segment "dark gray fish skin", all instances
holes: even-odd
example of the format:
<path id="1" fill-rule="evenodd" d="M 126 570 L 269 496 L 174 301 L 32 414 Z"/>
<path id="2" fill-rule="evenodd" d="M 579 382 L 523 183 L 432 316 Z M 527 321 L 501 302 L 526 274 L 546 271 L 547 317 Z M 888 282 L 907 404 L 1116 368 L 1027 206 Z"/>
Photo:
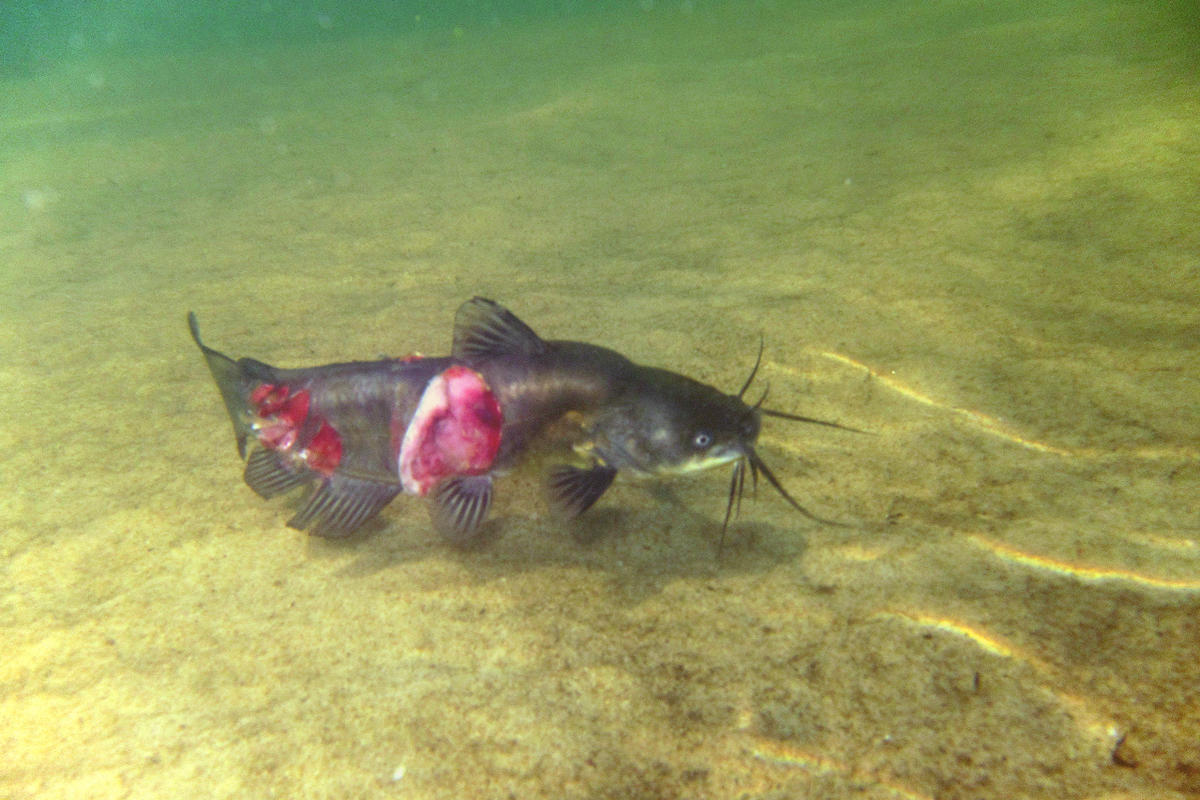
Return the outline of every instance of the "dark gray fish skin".
<path id="1" fill-rule="evenodd" d="M 584 435 L 574 446 L 595 454 L 601 462 L 617 470 L 644 476 L 667 475 L 699 469 L 702 461 L 732 455 L 756 440 L 760 424 L 757 412 L 738 399 L 684 376 L 666 370 L 638 365 L 606 348 L 574 341 L 547 341 L 545 354 L 510 361 L 502 358 L 475 364 L 500 397 L 506 420 L 504 439 L 514 457 L 519 455 L 543 428 L 568 412 L 581 416 Z"/>
<path id="2" fill-rule="evenodd" d="M 570 413 L 585 418 L 612 403 L 625 382 L 624 377 L 634 365 L 616 352 L 578 342 L 544 342 L 544 351 L 537 354 L 495 354 L 482 359 L 472 359 L 466 362 L 482 374 L 495 393 L 504 412 L 499 464 L 509 467 L 520 459 L 545 430 Z"/>
<path id="3" fill-rule="evenodd" d="M 330 423 L 341 439 L 340 460 L 332 471 L 318 472 L 271 449 L 255 449 L 244 472 L 247 484 L 265 498 L 305 483 L 315 484 L 314 493 L 289 524 L 324 536 L 345 536 L 376 514 L 402 490 L 396 461 L 403 435 L 430 380 L 452 366 L 462 365 L 480 374 L 499 405 L 503 417 L 495 469 L 512 467 L 535 446 L 558 445 L 572 462 L 553 467 L 547 481 L 553 508 L 567 518 L 583 513 L 603 495 L 618 474 L 646 477 L 670 476 L 734 463 L 725 526 L 742 495 L 746 469 L 756 479 L 760 471 L 791 506 L 816 521 L 827 522 L 809 513 L 789 495 L 754 450 L 763 414 L 842 427 L 821 421 L 747 405 L 742 399 L 754 372 L 736 396 L 668 370 L 640 365 L 606 347 L 568 340 L 544 340 L 502 305 L 477 296 L 458 308 L 451 357 L 346 363 L 285 371 L 252 359 L 233 360 L 201 343 L 194 315 L 188 315 L 192 334 L 221 390 L 243 458 L 248 438 L 263 435 L 253 427 L 256 409 L 247 399 L 263 386 L 286 385 L 291 392 L 306 391 L 314 414 L 299 432 L 302 446 L 317 439 L 317 421 Z M 455 544 L 471 544 L 492 500 L 491 476 L 453 475 L 431 493 L 434 525 Z"/>
<path id="4" fill-rule="evenodd" d="M 234 360 L 202 343 L 194 314 L 189 314 L 189 326 L 194 340 L 202 352 L 221 393 L 234 430 L 240 456 L 247 458 L 247 441 L 255 438 L 256 409 L 250 397 L 261 386 L 286 386 L 290 395 L 306 392 L 310 411 L 297 432 L 296 452 L 312 444 L 323 421 L 335 429 L 340 445 L 338 466 L 328 476 L 281 452 L 256 446 L 249 455 L 244 480 L 257 493 L 268 498 L 305 484 L 314 486 L 312 494 L 288 525 L 328 537 L 346 536 L 370 519 L 402 491 L 396 456 L 400 440 L 429 380 L 453 364 L 450 358 L 348 362 L 301 369 L 281 369 L 250 358 Z"/>
<path id="5" fill-rule="evenodd" d="M 461 306 L 456 321 L 453 358 L 481 372 L 499 399 L 505 416 L 500 459 L 518 459 L 541 432 L 568 413 L 582 418 L 583 436 L 575 445 L 595 454 L 608 467 L 641 475 L 669 475 L 735 459 L 754 444 L 761 424 L 758 411 L 734 396 L 669 370 L 640 365 L 611 349 L 577 341 L 542 339 L 509 311 L 493 301 L 477 297 Z"/>
<path id="6" fill-rule="evenodd" d="M 504 307 L 478 296 L 460 307 L 456 321 L 453 357 L 479 371 L 496 393 L 505 415 L 500 458 L 505 463 L 519 458 L 542 433 L 567 414 L 578 418 L 580 428 L 571 448 L 591 463 L 586 469 L 565 465 L 552 470 L 549 483 L 552 504 L 565 516 L 577 516 L 601 497 L 618 472 L 643 477 L 682 474 L 751 457 L 761 425 L 760 409 L 746 405 L 741 398 L 669 370 L 639 365 L 611 349 L 576 341 L 542 339 Z"/>

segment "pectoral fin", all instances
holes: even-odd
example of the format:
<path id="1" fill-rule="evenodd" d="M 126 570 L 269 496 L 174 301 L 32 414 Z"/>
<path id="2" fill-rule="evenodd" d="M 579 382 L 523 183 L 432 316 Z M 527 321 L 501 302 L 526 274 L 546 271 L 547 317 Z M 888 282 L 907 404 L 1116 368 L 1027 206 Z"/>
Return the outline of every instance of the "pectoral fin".
<path id="1" fill-rule="evenodd" d="M 588 469 L 565 465 L 553 467 L 548 478 L 547 485 L 551 506 L 555 512 L 567 518 L 573 518 L 582 514 L 600 498 L 612 483 L 617 473 L 617 469 L 597 463 Z"/>
<path id="2" fill-rule="evenodd" d="M 441 482 L 430 492 L 431 503 L 430 510 L 434 526 L 443 537 L 452 543 L 460 546 L 469 544 L 485 519 L 490 508 L 493 494 L 492 478 L 488 475 L 452 477 Z"/>

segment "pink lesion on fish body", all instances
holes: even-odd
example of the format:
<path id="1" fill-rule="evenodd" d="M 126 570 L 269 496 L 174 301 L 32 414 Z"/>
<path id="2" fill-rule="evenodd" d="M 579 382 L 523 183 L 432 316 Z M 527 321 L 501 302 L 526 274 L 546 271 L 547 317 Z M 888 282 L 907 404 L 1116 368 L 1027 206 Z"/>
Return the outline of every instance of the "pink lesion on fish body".
<path id="1" fill-rule="evenodd" d="M 481 375 L 466 367 L 454 365 L 433 378 L 423 393 L 417 409 L 404 434 L 399 457 L 399 472 L 404 489 L 410 494 L 425 495 L 441 481 L 449 477 L 482 474 L 491 468 L 499 449 L 503 416 L 498 402 Z"/>
<path id="2" fill-rule="evenodd" d="M 292 392 L 286 384 L 261 384 L 252 391 L 249 398 L 261 423 L 255 425 L 257 439 L 262 446 L 293 455 L 311 469 L 327 476 L 335 471 L 342 457 L 342 445 L 340 435 L 324 418 L 311 412 L 311 396 L 307 390 Z M 314 431 L 306 444 L 296 449 L 304 430 Z"/>
<path id="3" fill-rule="evenodd" d="M 340 463 L 343 451 L 341 439 L 335 429 L 326 421 L 322 420 L 320 426 L 307 447 L 301 452 L 301 456 L 305 461 L 309 468 L 327 476 L 332 475 Z"/>

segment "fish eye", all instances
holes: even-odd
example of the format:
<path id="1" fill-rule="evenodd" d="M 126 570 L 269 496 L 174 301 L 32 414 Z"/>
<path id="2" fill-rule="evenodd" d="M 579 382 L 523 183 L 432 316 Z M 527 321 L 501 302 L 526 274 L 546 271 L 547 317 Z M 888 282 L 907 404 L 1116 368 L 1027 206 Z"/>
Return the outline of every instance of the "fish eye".
<path id="1" fill-rule="evenodd" d="M 709 447 L 713 443 L 713 438 L 711 434 L 705 431 L 699 431 L 694 436 L 692 440 L 693 446 L 698 449 L 704 449 Z"/>

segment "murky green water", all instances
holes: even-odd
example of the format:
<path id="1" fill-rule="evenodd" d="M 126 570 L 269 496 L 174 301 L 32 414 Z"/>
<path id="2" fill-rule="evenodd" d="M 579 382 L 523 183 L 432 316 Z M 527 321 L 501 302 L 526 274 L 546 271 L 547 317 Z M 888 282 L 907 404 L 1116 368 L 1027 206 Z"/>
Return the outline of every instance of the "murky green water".
<path id="1" fill-rule="evenodd" d="M 5 8 L 0 106 L 0 587 L 0 797 L 1103 798 L 1200 796 L 1196 651 L 1200 643 L 1200 108 L 1196 28 L 1187 3 L 695 4 L 588 5 L 186 8 L 47 5 Z M 533 473 L 500 483 L 499 538 L 481 551 L 456 552 L 437 541 L 420 501 L 399 499 L 363 534 L 341 543 L 310 539 L 285 527 L 287 502 L 262 502 L 244 486 L 220 401 L 183 321 L 195 309 L 213 346 L 287 366 L 448 349 L 453 310 L 474 293 L 502 300 L 546 337 L 590 340 L 734 391 L 764 334 L 772 405 L 870 430 L 869 437 L 769 420 L 759 450 L 798 499 L 848 528 L 813 525 L 764 488 L 743 510 L 720 560 L 715 554 L 728 475 L 717 471 L 660 488 L 619 484 L 582 523 L 589 545 L 547 515 Z"/>

